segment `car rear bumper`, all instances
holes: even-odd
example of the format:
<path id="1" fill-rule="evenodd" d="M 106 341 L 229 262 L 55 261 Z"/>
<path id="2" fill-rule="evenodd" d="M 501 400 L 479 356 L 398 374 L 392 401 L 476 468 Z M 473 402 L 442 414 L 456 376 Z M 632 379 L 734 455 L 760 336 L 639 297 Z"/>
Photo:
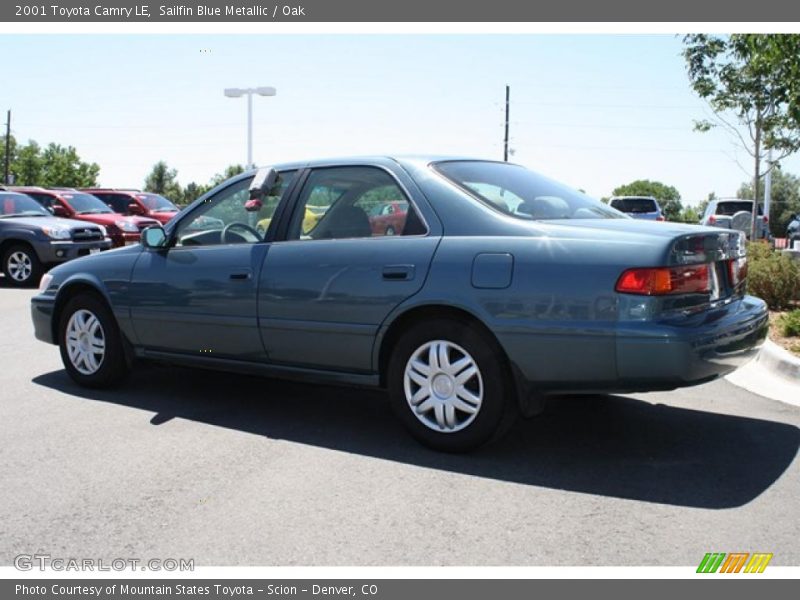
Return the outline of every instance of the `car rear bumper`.
<path id="1" fill-rule="evenodd" d="M 109 239 L 100 240 L 83 242 L 67 241 L 53 241 L 46 244 L 39 244 L 36 249 L 41 262 L 49 264 L 65 262 L 77 258 L 88 255 L 94 250 L 108 250 L 113 246 Z"/>
<path id="2" fill-rule="evenodd" d="M 640 323 L 627 325 L 618 331 L 616 345 L 617 372 L 621 387 L 635 389 L 666 389 L 697 384 L 728 374 L 754 357 L 760 349 L 767 335 L 768 313 L 765 303 L 757 298 L 746 296 L 726 305 L 688 317 L 683 316 L 657 323 Z"/>
<path id="3" fill-rule="evenodd" d="M 52 321 L 55 303 L 55 298 L 48 295 L 40 294 L 31 298 L 31 315 L 36 339 L 48 343 L 53 344 L 57 343 L 53 334 L 53 325 Z"/>

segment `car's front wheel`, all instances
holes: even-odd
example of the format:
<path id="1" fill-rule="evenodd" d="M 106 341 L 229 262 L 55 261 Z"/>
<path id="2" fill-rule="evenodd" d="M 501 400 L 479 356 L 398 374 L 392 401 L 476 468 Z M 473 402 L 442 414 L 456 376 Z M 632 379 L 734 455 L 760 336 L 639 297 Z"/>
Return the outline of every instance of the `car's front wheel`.
<path id="1" fill-rule="evenodd" d="M 23 245 L 16 245 L 7 249 L 3 254 L 3 271 L 8 282 L 15 286 L 24 287 L 37 285 L 42 275 L 42 266 L 36 254 L 29 246 Z"/>
<path id="2" fill-rule="evenodd" d="M 414 437 L 424 444 L 437 450 L 456 452 L 468 451 L 480 446 L 502 433 L 513 421 L 516 411 L 510 379 L 501 357 L 503 353 L 496 342 L 476 326 L 459 320 L 442 318 L 420 322 L 401 336 L 394 348 L 389 365 L 387 380 L 392 406 L 395 412 Z"/>
<path id="3" fill-rule="evenodd" d="M 112 313 L 102 300 L 91 294 L 80 294 L 68 301 L 60 317 L 59 343 L 62 360 L 67 372 L 74 381 L 83 386 L 97 388 L 108 387 L 118 383 L 127 375 L 128 369 L 121 334 Z"/>

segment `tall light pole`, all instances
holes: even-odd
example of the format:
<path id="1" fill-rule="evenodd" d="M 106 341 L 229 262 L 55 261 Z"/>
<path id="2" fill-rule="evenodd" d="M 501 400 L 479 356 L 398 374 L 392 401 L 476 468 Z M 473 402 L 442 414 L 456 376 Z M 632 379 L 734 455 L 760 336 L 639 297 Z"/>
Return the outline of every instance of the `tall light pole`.
<path id="1" fill-rule="evenodd" d="M 254 93 L 261 96 L 276 96 L 276 88 L 263 86 L 254 88 L 227 88 L 223 91 L 225 96 L 231 98 L 238 98 L 247 95 L 247 116 L 248 120 L 247 129 L 247 168 L 254 167 L 252 153 L 252 97 Z"/>

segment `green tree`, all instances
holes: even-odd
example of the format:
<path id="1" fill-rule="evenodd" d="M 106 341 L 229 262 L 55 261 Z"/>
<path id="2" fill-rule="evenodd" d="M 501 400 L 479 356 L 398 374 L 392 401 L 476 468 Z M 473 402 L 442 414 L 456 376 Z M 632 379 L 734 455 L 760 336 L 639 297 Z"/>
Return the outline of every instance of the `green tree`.
<path id="1" fill-rule="evenodd" d="M 679 220 L 685 223 L 696 224 L 700 221 L 700 218 L 702 214 L 698 212 L 697 208 L 690 206 L 685 206 L 682 211 Z"/>
<path id="2" fill-rule="evenodd" d="M 96 163 L 82 162 L 75 148 L 71 146 L 64 147 L 58 144 L 50 143 L 41 153 L 42 172 L 39 185 L 46 187 L 56 186 L 79 187 L 88 187 L 96 184 L 100 168 Z"/>
<path id="3" fill-rule="evenodd" d="M 177 180 L 177 170 L 169 168 L 165 161 L 159 161 L 153 167 L 145 179 L 144 190 L 150 192 L 160 194 L 176 202 L 182 202 L 183 198 L 183 191 Z"/>
<path id="4" fill-rule="evenodd" d="M 680 194 L 675 187 L 666 185 L 660 182 L 647 180 L 637 180 L 630 183 L 618 187 L 613 190 L 612 195 L 617 196 L 653 196 L 659 203 L 666 219 L 672 221 L 680 221 L 683 208 L 680 198 Z"/>
<path id="5" fill-rule="evenodd" d="M 244 166 L 240 164 L 232 164 L 227 166 L 223 172 L 215 175 L 210 182 L 211 188 L 223 182 L 228 179 L 244 172 L 245 170 Z"/>
<path id="6" fill-rule="evenodd" d="M 18 148 L 13 161 L 10 166 L 10 170 L 14 177 L 15 184 L 20 185 L 41 185 L 44 174 L 44 165 L 41 154 L 41 149 L 35 141 L 29 141 L 26 145 Z"/>
<path id="7" fill-rule="evenodd" d="M 43 149 L 36 141 L 30 140 L 26 145 L 20 145 L 12 135 L 10 141 L 10 173 L 17 185 L 27 185 L 85 187 L 96 185 L 100 169 L 97 164 L 82 161 L 74 147 L 51 143 Z M 2 141 L 2 165 L 5 159 L 5 137 Z"/>
<path id="8" fill-rule="evenodd" d="M 774 149 L 773 165 L 800 148 L 800 34 L 737 34 L 726 36 L 692 34 L 684 37 L 684 55 L 692 88 L 699 96 L 707 101 L 715 116 L 714 122 L 706 120 L 695 123 L 695 129 L 706 132 L 713 127 L 722 126 L 753 159 L 753 189 L 760 198 L 761 179 L 766 171 L 763 164 L 767 150 Z"/>
<path id="9" fill-rule="evenodd" d="M 189 204 L 201 196 L 210 189 L 211 189 L 209 185 L 203 185 L 195 182 L 191 182 L 183 188 L 181 203 L 183 205 L 187 205 Z"/>
<path id="10" fill-rule="evenodd" d="M 6 155 L 6 136 L 0 136 L 0 173 L 4 174 Z M 15 161 L 17 154 L 17 142 L 14 136 L 12 134 L 9 138 L 9 160 L 10 164 Z M 0 181 L 1 184 L 5 181 Z"/>
<path id="11" fill-rule="evenodd" d="M 784 172 L 778 168 L 772 171 L 770 216 L 769 225 L 772 236 L 781 237 L 785 236 L 787 226 L 794 214 L 800 214 L 800 177 Z M 754 199 L 752 182 L 744 182 L 737 192 L 737 198 L 748 199 Z M 764 190 L 762 185 L 759 191 L 759 202 L 764 202 Z"/>

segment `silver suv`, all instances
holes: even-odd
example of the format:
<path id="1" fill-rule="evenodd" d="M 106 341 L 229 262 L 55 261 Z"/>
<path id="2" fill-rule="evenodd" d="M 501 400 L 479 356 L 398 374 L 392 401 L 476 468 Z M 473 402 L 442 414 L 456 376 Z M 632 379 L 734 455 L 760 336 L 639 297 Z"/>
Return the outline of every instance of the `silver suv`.
<path id="1" fill-rule="evenodd" d="M 701 220 L 702 225 L 739 230 L 744 232 L 749 239 L 752 229 L 752 217 L 754 201 L 750 200 L 734 199 L 716 199 L 710 201 Z M 762 214 L 762 207 L 760 204 L 757 209 L 756 234 L 757 239 L 769 239 L 768 219 Z"/>

